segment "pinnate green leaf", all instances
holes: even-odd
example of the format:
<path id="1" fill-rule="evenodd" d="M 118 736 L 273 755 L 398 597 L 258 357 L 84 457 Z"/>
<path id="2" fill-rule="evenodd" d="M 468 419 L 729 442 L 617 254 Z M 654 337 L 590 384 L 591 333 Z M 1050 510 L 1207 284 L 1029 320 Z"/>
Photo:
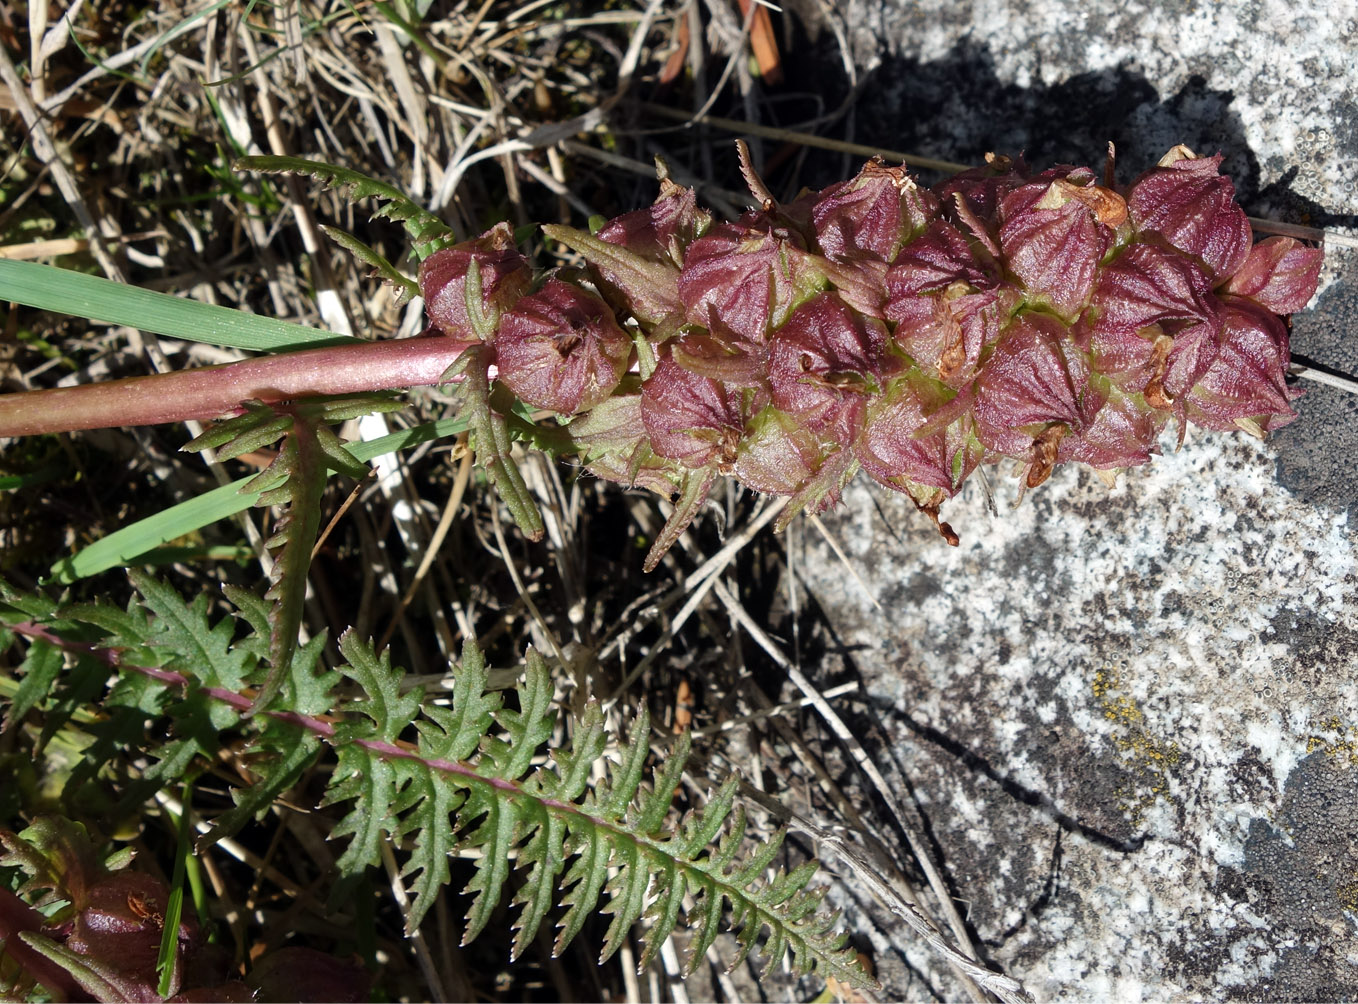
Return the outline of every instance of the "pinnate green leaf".
<path id="1" fill-rule="evenodd" d="M 373 215 L 402 223 L 412 240 L 413 251 L 422 259 L 442 247 L 452 243 L 454 239 L 451 229 L 439 218 L 414 202 L 409 196 L 392 186 L 352 170 L 327 163 L 288 156 L 251 156 L 238 159 L 235 164 L 237 170 L 258 171 L 268 173 L 290 173 L 306 175 L 328 187 L 335 189 L 347 200 L 356 201 L 367 198 L 379 199 L 384 203 Z"/>

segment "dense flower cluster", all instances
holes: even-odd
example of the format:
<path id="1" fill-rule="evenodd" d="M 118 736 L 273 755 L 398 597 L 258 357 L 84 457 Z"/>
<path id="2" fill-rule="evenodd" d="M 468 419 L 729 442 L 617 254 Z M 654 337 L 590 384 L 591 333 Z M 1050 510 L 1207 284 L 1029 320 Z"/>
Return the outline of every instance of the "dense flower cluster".
<path id="1" fill-rule="evenodd" d="M 674 525 L 657 547 L 670 544 L 719 476 L 732 475 L 755 491 L 793 496 L 787 513 L 830 506 L 859 467 L 933 517 L 979 465 L 1013 458 L 1027 488 L 1041 484 L 1057 464 L 1074 460 L 1106 472 L 1145 463 L 1167 421 L 1262 434 L 1295 418 L 1288 385 L 1288 314 L 1303 307 L 1316 289 L 1322 253 L 1280 236 L 1257 243 L 1217 157 L 1199 158 L 1179 146 L 1126 189 L 1115 186 L 1111 152 L 1102 180 L 1089 168 L 1062 166 L 1032 175 L 1022 163 L 998 157 L 931 190 L 919 188 L 904 170 L 872 161 L 850 180 L 781 205 L 770 200 L 733 223 L 717 223 L 696 204 L 694 193 L 665 180 L 653 206 L 618 217 L 590 234 L 563 227 L 543 228 L 588 262 L 588 282 L 553 275 L 537 286 L 506 225 L 426 259 L 419 279 L 432 323 L 445 334 L 485 343 L 499 382 L 526 404 L 558 414 L 595 475 L 680 497 Z"/>

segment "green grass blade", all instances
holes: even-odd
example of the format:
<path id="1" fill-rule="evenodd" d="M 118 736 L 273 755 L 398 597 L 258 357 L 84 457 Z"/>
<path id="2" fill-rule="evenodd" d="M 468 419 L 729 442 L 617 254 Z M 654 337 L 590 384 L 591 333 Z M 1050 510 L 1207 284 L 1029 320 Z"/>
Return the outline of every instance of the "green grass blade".
<path id="1" fill-rule="evenodd" d="M 133 562 L 147 552 L 214 522 L 229 517 L 254 505 L 261 493 L 239 491 L 251 478 L 243 478 L 172 507 L 114 532 L 53 565 L 45 581 L 63 584 Z M 387 453 L 464 432 L 467 424 L 465 418 L 455 417 L 421 425 L 369 441 L 347 444 L 348 452 L 362 463 Z"/>
<path id="2" fill-rule="evenodd" d="M 55 479 L 63 474 L 65 469 L 62 465 L 51 464 L 29 473 L 24 474 L 0 476 L 0 491 L 16 490 L 31 487 Z"/>
<path id="3" fill-rule="evenodd" d="M 222 486 L 116 531 L 76 553 L 55 563 L 50 570 L 47 582 L 66 584 L 111 568 L 127 564 L 140 555 L 216 521 L 229 517 L 255 504 L 261 492 L 242 493 L 240 489 L 248 478 Z"/>
<path id="4" fill-rule="evenodd" d="M 32 262 L 0 259 L 0 301 L 6 300 L 41 309 L 121 325 L 176 338 L 253 351 L 277 351 L 330 344 L 344 344 L 353 340 L 336 333 L 114 282 L 106 279 Z"/>
<path id="5" fill-rule="evenodd" d="M 183 807 L 178 820 L 177 847 L 171 887 L 167 903 L 156 966 L 159 977 L 157 992 L 163 997 L 169 997 L 179 989 L 182 962 L 178 950 L 178 943 L 183 903 L 186 866 L 191 847 L 191 829 L 189 810 L 191 803 L 191 781 L 184 784 Z"/>

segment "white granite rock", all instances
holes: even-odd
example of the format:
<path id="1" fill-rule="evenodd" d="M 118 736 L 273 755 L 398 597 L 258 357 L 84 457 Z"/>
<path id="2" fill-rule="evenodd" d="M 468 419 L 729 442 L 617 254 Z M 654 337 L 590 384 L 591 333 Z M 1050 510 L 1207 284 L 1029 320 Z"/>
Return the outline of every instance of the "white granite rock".
<path id="1" fill-rule="evenodd" d="M 875 751 L 918 803 L 983 953 L 1043 999 L 1352 999 L 1358 996 L 1358 540 L 1350 518 L 1358 495 L 1358 399 L 1337 389 L 1309 387 L 1297 421 L 1267 443 L 1191 430 L 1183 447 L 1124 477 L 1111 492 L 1087 471 L 1063 470 L 1012 510 L 1016 484 L 1008 472 L 992 473 L 1000 515 L 990 516 L 978 481 L 943 511 L 963 540 L 950 549 L 904 499 L 857 481 L 829 523 L 880 611 L 825 545 L 808 532 L 798 564 L 848 665 L 862 675 L 885 735 Z M 1250 213 L 1354 233 L 1358 149 L 1358 9 L 1353 4 L 1229 3 L 906 3 L 902 0 L 850 7 L 857 59 L 876 68 L 858 110 L 856 140 L 970 163 L 985 151 L 1028 152 L 1031 163 L 1098 162 L 1106 140 L 1116 140 L 1126 182 L 1177 141 L 1206 153 L 1222 150 Z M 1321 297 L 1295 320 L 1294 351 L 1344 373 L 1358 372 L 1358 252 L 1331 249 Z M 877 958 L 892 994 L 958 997 L 950 972 L 904 933 Z"/>

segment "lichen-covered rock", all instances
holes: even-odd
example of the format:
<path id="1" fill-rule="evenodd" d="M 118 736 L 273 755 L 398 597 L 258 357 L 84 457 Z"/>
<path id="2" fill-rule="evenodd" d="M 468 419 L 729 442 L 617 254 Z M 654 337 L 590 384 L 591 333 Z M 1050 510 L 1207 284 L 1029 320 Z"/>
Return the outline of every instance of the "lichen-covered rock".
<path id="1" fill-rule="evenodd" d="M 941 864 L 985 955 L 1039 1000 L 1353 1000 L 1358 987 L 1358 539 L 1345 516 L 1299 501 L 1275 481 L 1269 446 L 1249 437 L 1190 432 L 1191 442 L 1111 492 L 1086 470 L 1068 465 L 1022 507 L 991 515 L 977 483 L 953 503 L 949 518 L 974 527 L 959 548 L 949 548 L 912 523 L 911 502 L 857 481 L 825 523 L 863 585 L 847 584 L 843 560 L 814 533 L 796 539 L 797 587 L 808 590 L 826 621 L 824 638 L 805 638 L 806 652 L 826 651 L 820 679 L 861 679 L 866 701 L 841 708 L 894 788 L 910 791 L 925 818 Z M 873 958 L 892 971 L 889 997 L 955 1000 L 963 994 L 935 955 L 890 933 Z M 872 926 L 855 912 L 850 926 Z"/>

